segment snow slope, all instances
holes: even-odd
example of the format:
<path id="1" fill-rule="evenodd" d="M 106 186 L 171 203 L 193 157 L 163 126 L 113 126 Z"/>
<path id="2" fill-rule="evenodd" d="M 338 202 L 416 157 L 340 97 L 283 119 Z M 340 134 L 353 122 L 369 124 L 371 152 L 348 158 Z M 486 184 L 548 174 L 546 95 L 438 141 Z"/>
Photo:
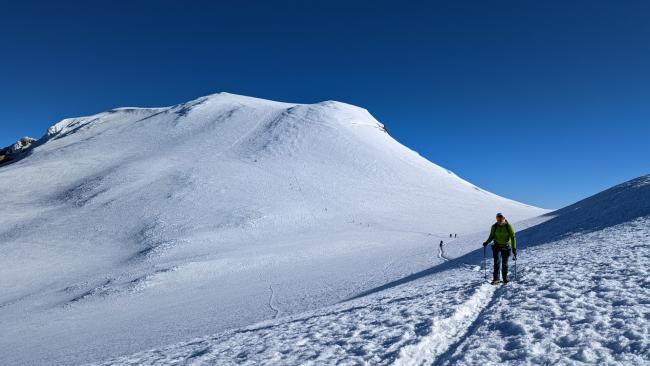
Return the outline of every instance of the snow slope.
<path id="1" fill-rule="evenodd" d="M 223 93 L 166 108 L 119 108 L 87 117 L 66 119 L 49 128 L 46 136 L 34 143 L 16 160 L 0 168 L 0 203 L 4 213 L 0 226 L 0 328 L 0 364 L 72 364 L 101 360 L 220 331 L 224 331 L 333 304 L 443 262 L 435 253 L 438 242 L 452 232 L 463 234 L 483 229 L 497 211 L 504 211 L 513 222 L 548 212 L 483 191 L 396 142 L 365 109 L 333 101 L 307 105 L 276 102 Z"/>
<path id="2" fill-rule="evenodd" d="M 650 176 L 645 175 L 616 186 L 561 209 L 545 215 L 550 219 L 534 231 L 526 232 L 524 239 L 529 243 L 541 243 L 554 239 L 558 239 L 569 236 L 575 233 L 585 233 L 599 230 L 622 223 L 628 222 L 640 217 L 650 216 L 650 205 L 645 197 L 650 197 Z"/>
<path id="3" fill-rule="evenodd" d="M 519 241 L 519 256 L 516 281 L 504 286 L 493 286 L 486 283 L 481 265 L 482 249 L 455 257 L 448 252 L 464 253 L 477 247 L 478 239 L 485 236 L 487 232 L 462 237 L 447 244 L 438 255 L 449 259 L 442 264 L 385 285 L 363 296 L 332 306 L 184 342 L 107 361 L 101 365 L 176 365 L 180 364 L 241 365 L 279 364 L 292 365 L 348 364 L 397 365 L 650 365 L 650 212 L 649 175 L 623 184 L 554 213 L 553 217 L 564 217 L 554 223 L 547 217 L 514 226 L 533 225 L 520 232 L 520 237 L 536 238 L 540 241 L 529 247 L 525 241 Z M 573 233 L 556 240 L 558 231 L 545 231 L 559 226 Z M 589 212 L 589 230 L 576 230 L 585 227 L 582 220 L 584 212 Z M 618 215 L 620 220 L 612 220 L 611 215 Z M 636 214 L 628 213 L 634 206 Z"/>

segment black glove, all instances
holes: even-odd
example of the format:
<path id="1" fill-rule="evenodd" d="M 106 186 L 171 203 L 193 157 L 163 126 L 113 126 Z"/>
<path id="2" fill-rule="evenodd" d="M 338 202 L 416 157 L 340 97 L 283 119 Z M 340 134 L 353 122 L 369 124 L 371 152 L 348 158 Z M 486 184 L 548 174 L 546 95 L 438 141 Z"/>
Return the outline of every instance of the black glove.
<path id="1" fill-rule="evenodd" d="M 484 242 L 483 245 L 483 247 L 486 247 L 488 244 L 488 242 Z"/>
<path id="2" fill-rule="evenodd" d="M 517 252 L 516 248 L 513 248 L 514 261 L 515 260 L 517 259 Z"/>

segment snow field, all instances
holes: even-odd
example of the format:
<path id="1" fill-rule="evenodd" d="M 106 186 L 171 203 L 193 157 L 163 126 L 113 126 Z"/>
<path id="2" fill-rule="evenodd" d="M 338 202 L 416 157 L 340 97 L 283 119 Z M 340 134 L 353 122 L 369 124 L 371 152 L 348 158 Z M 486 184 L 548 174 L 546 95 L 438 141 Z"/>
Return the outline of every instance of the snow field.
<path id="1" fill-rule="evenodd" d="M 249 327 L 222 333 L 106 361 L 100 365 L 169 365 L 186 364 L 209 365 L 321 365 L 325 364 L 366 365 L 650 365 L 650 216 L 643 216 L 595 231 L 578 232 L 570 226 L 576 221 L 566 220 L 566 226 L 574 233 L 557 240 L 530 246 L 519 243 L 518 281 L 499 286 L 488 285 L 479 266 L 482 248 L 463 255 L 483 234 L 464 236 L 437 251 L 437 256 L 450 259 L 432 268 L 374 288 L 362 296 L 323 309 L 265 322 Z M 522 223 L 522 237 L 540 237 L 545 217 Z"/>

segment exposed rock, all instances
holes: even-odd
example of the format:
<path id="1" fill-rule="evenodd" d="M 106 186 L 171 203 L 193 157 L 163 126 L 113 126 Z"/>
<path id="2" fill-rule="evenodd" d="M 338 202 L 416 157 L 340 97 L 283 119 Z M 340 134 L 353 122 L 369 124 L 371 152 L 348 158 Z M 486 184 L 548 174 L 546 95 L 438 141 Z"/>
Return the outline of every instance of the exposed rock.
<path id="1" fill-rule="evenodd" d="M 15 143 L 13 145 L 0 149 L 0 165 L 6 164 L 17 159 L 27 151 L 37 140 L 33 138 L 29 137 L 23 137 Z"/>

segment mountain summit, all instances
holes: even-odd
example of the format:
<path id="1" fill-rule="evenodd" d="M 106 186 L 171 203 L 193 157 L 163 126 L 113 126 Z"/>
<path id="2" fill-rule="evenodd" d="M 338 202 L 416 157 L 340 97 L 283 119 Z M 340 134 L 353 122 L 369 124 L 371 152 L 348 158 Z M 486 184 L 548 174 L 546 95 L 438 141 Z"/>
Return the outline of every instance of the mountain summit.
<path id="1" fill-rule="evenodd" d="M 0 227 L 3 255 L 0 262 L 1 325 L 16 336 L 0 345 L 12 350 L 16 363 L 23 357 L 47 357 L 52 363 L 76 363 L 105 358 L 329 304 L 440 262 L 432 248 L 452 233 L 467 233 L 487 228 L 498 210 L 514 222 L 548 212 L 484 191 L 396 142 L 367 110 L 333 100 L 314 104 L 283 103 L 224 93 L 220 93 L 166 108 L 118 108 L 87 117 L 66 119 L 50 127 L 46 135 L 22 151 L 22 158 L 0 167 L 1 202 L 4 214 Z M 34 341 L 43 347 L 33 353 Z M 54 336 L 66 331 L 67 337 Z"/>

